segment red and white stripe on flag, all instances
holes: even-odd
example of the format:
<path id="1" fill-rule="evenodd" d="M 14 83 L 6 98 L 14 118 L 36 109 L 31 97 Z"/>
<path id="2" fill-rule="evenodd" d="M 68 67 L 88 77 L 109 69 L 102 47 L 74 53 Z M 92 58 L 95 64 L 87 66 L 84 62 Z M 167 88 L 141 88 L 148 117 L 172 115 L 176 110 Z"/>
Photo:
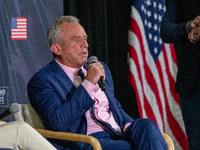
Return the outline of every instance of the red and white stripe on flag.
<path id="1" fill-rule="evenodd" d="M 172 139 L 174 143 L 175 149 L 182 150 L 180 149 L 187 150 L 188 148 L 187 138 L 185 133 L 185 129 L 180 108 L 179 95 L 176 93 L 174 93 L 174 89 L 176 80 L 177 68 L 177 63 L 176 56 L 173 44 L 164 44 L 161 38 L 159 30 L 161 23 L 165 10 L 165 5 L 164 0 L 147 0 L 143 1 L 139 0 L 134 0 L 133 6 L 131 8 L 131 13 L 130 26 L 128 35 L 129 51 L 128 57 L 129 71 L 129 81 L 135 90 L 136 91 L 136 95 L 139 113 L 141 118 L 148 118 L 154 121 L 158 126 L 161 131 L 169 135 Z"/>
<path id="2" fill-rule="evenodd" d="M 17 18 L 11 18 L 11 39 L 16 40 L 27 39 L 27 19 L 24 17 L 19 17 Z"/>

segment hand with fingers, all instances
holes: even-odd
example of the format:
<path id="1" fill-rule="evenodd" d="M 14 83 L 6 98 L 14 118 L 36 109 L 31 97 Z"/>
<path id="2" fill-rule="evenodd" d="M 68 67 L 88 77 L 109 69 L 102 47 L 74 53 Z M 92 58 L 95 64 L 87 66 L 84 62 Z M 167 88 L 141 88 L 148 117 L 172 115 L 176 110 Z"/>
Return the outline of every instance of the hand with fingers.
<path id="1" fill-rule="evenodd" d="M 195 43 L 198 41 L 199 41 L 200 37 L 200 15 L 198 16 L 192 21 L 191 21 L 190 25 L 190 29 L 191 29 L 188 35 L 188 40 L 189 38 L 190 42 Z"/>
<path id="2" fill-rule="evenodd" d="M 105 76 L 104 68 L 103 68 L 102 64 L 98 61 L 90 64 L 89 64 L 86 77 L 84 78 L 86 79 L 92 83 L 96 85 L 98 82 L 101 76 L 104 81 L 106 77 Z"/>
<path id="3" fill-rule="evenodd" d="M 192 28 L 188 35 L 188 40 L 189 38 L 190 42 L 195 43 L 198 41 L 199 41 L 200 37 L 200 27 L 194 27 L 196 28 Z"/>

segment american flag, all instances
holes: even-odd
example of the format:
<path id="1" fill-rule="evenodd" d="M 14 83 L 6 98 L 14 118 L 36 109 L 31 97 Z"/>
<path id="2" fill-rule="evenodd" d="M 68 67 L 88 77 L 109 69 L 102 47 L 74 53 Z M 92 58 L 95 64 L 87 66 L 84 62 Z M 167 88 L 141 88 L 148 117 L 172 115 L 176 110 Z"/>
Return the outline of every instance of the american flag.
<path id="1" fill-rule="evenodd" d="M 166 10 L 165 4 L 165 0 L 133 0 L 133 6 L 131 6 L 131 13 L 130 26 L 128 35 L 129 39 L 129 52 L 128 56 L 129 72 L 129 78 L 130 84 L 135 88 L 139 113 L 141 118 L 148 118 L 154 121 L 158 126 L 161 131 L 169 135 L 172 139 L 177 150 L 184 150 L 188 149 L 187 144 L 188 146 L 184 125 L 180 108 L 179 95 L 176 93 L 174 93 L 174 89 L 176 80 L 177 68 L 177 63 L 176 56 L 173 44 L 164 44 L 160 36 L 160 29 L 162 18 Z"/>
<path id="2" fill-rule="evenodd" d="M 11 18 L 11 27 L 12 25 L 11 32 L 11 39 L 16 40 L 27 39 L 27 21 L 25 17 L 20 17 L 16 18 Z"/>

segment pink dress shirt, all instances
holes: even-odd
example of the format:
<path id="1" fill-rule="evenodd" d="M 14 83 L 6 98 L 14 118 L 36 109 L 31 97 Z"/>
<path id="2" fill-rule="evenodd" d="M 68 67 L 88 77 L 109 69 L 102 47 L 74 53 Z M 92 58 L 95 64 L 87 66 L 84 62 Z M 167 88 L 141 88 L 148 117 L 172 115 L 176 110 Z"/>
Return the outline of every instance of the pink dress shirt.
<path id="1" fill-rule="evenodd" d="M 108 123 L 116 130 L 120 132 L 121 132 L 121 130 L 119 126 L 114 119 L 114 118 L 109 106 L 108 100 L 104 92 L 100 89 L 98 85 L 95 85 L 85 79 L 82 83 L 82 81 L 81 77 L 78 76 L 77 73 L 79 69 L 72 68 L 61 64 L 57 61 L 57 62 L 60 66 L 65 72 L 69 77 L 76 87 L 78 87 L 81 83 L 87 91 L 91 97 L 91 98 L 95 100 L 95 113 L 96 117 L 100 120 L 106 121 Z M 95 123 L 93 119 L 91 118 L 90 113 L 91 109 L 90 109 L 86 112 L 87 122 L 87 135 L 91 134 L 95 132 L 103 131 L 102 127 Z M 86 76 L 87 72 L 82 66 L 82 68 L 83 72 Z"/>

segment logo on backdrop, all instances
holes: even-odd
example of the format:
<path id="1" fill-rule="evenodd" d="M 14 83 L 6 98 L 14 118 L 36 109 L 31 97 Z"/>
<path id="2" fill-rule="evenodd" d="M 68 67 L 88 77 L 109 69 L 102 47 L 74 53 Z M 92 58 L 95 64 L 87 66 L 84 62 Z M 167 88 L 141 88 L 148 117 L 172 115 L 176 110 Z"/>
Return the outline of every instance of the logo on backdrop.
<path id="1" fill-rule="evenodd" d="M 26 17 L 20 17 L 16 18 L 11 18 L 11 39 L 14 40 L 23 40 L 27 39 L 27 21 Z"/>
<path id="2" fill-rule="evenodd" d="M 7 87 L 0 87 L 0 106 L 6 106 L 7 104 Z"/>

